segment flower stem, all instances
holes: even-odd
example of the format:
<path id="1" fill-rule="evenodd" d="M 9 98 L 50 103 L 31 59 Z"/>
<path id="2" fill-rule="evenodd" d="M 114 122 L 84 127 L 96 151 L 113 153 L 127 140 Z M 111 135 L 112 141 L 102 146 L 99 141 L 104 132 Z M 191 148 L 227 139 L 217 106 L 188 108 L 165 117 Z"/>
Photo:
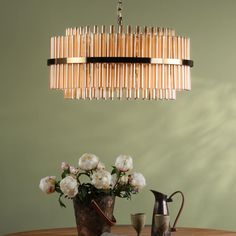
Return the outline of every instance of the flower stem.
<path id="1" fill-rule="evenodd" d="M 116 186 L 117 186 L 121 176 L 121 171 L 118 172 L 118 173 L 116 182 L 113 189 L 115 190 Z"/>

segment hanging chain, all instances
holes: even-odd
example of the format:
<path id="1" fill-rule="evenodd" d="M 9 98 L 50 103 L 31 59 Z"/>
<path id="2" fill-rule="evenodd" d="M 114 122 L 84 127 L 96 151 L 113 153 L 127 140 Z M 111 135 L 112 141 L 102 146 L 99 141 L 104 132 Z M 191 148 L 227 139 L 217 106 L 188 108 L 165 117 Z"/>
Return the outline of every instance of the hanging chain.
<path id="1" fill-rule="evenodd" d="M 117 16 L 118 26 L 122 26 L 123 22 L 122 11 L 123 7 L 122 6 L 122 0 L 118 0 L 117 11 Z"/>

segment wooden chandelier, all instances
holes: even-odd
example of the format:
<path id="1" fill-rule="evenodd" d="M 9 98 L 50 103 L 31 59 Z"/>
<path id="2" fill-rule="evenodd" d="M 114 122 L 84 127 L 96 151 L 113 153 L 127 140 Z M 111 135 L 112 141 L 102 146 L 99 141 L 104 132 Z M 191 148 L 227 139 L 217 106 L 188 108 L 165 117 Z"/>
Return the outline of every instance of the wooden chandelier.
<path id="1" fill-rule="evenodd" d="M 193 61 L 190 58 L 190 39 L 186 37 L 176 36 L 174 30 L 166 28 L 152 27 L 144 27 L 136 26 L 134 30 L 130 25 L 125 28 L 122 24 L 121 8 L 118 4 L 118 27 L 112 26 L 107 27 L 102 26 L 71 28 L 67 29 L 65 36 L 51 37 L 51 48 L 50 59 L 48 59 L 48 65 L 50 68 L 50 89 L 56 89 L 63 90 L 65 99 L 111 99 L 115 98 L 138 99 L 176 99 L 176 91 L 191 90 L 190 69 L 193 65 Z"/>

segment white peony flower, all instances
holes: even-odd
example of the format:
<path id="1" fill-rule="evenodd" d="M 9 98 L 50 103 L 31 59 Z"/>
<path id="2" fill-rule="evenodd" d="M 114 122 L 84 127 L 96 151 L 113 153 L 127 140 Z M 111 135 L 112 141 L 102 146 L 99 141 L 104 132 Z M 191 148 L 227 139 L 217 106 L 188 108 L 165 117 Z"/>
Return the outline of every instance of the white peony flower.
<path id="1" fill-rule="evenodd" d="M 92 154 L 91 154 L 86 153 L 82 155 L 79 159 L 79 160 L 78 164 L 81 169 L 87 171 L 95 169 L 98 165 L 99 161 L 99 159 L 96 155 Z"/>
<path id="2" fill-rule="evenodd" d="M 146 181 L 144 177 L 141 173 L 133 173 L 130 177 L 130 185 L 134 187 L 135 189 L 139 191 L 141 189 L 146 185 Z"/>
<path id="3" fill-rule="evenodd" d="M 104 170 L 105 168 L 105 164 L 99 161 L 99 162 L 96 168 L 98 170 Z"/>
<path id="4" fill-rule="evenodd" d="M 127 184 L 128 183 L 129 177 L 125 175 L 121 177 L 119 181 L 120 184 L 123 185 Z"/>
<path id="5" fill-rule="evenodd" d="M 78 172 L 79 171 L 78 168 L 73 167 L 75 166 L 70 166 L 69 169 L 70 169 L 70 173 L 75 174 L 75 176 Z"/>
<path id="6" fill-rule="evenodd" d="M 64 172 L 64 170 L 68 170 L 69 168 L 69 164 L 65 162 L 62 162 L 61 164 L 61 168 Z"/>
<path id="7" fill-rule="evenodd" d="M 56 177 L 54 176 L 47 176 L 49 177 L 42 178 L 40 181 L 39 188 L 45 193 L 49 194 L 54 192 L 55 191 Z"/>
<path id="8" fill-rule="evenodd" d="M 119 170 L 123 172 L 126 172 L 133 169 L 133 161 L 131 157 L 132 156 L 127 155 L 122 155 L 118 156 L 115 163 L 115 167 Z"/>
<path id="9" fill-rule="evenodd" d="M 71 198 L 75 197 L 77 195 L 78 191 L 78 187 L 77 180 L 71 176 L 69 176 L 65 177 L 65 178 L 61 180 L 60 184 L 60 188 L 63 193 L 67 196 Z"/>
<path id="10" fill-rule="evenodd" d="M 91 183 L 98 189 L 109 189 L 111 184 L 112 178 L 111 174 L 107 171 L 103 170 L 100 170 L 96 172 L 92 175 L 92 181 Z"/>

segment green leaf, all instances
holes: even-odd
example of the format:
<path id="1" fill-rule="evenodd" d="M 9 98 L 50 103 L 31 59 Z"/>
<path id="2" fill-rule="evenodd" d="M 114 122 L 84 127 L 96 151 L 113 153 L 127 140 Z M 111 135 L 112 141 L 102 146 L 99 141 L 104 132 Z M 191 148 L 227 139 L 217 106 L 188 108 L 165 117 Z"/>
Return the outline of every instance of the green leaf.
<path id="1" fill-rule="evenodd" d="M 70 174 L 70 170 L 68 168 L 66 171 L 65 169 L 62 173 L 61 177 L 64 178 L 68 175 Z"/>
<path id="2" fill-rule="evenodd" d="M 113 168 L 111 174 L 111 175 L 115 175 L 113 174 L 119 175 L 120 171 L 114 166 L 111 167 Z"/>
<path id="3" fill-rule="evenodd" d="M 62 192 L 60 188 L 55 188 L 55 190 L 56 192 L 61 194 Z"/>
<path id="4" fill-rule="evenodd" d="M 83 175 L 87 176 L 91 181 L 91 177 L 89 172 L 82 172 L 78 174 L 77 178 L 80 179 L 78 178 Z"/>
<path id="5" fill-rule="evenodd" d="M 66 208 L 66 205 L 62 202 L 61 198 L 63 195 L 63 193 L 61 193 L 58 200 L 61 207 L 62 207 Z"/>

